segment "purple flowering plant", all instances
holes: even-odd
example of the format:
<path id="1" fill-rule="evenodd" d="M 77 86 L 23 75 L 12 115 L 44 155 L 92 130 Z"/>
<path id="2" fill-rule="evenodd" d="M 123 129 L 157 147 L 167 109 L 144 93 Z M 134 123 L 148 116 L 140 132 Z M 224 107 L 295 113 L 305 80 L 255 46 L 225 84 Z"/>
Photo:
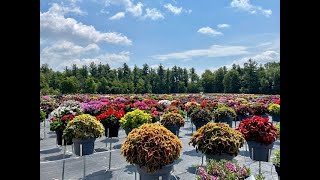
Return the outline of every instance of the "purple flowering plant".
<path id="1" fill-rule="evenodd" d="M 92 100 L 93 101 L 85 102 L 81 103 L 81 107 L 82 111 L 86 114 L 90 114 L 91 115 L 96 116 L 100 114 L 101 114 L 101 110 L 102 110 L 107 106 L 108 102 L 108 101 Z"/>
<path id="2" fill-rule="evenodd" d="M 250 176 L 251 174 L 250 169 L 245 166 L 241 166 L 235 162 L 223 160 L 220 161 L 210 160 L 207 165 L 206 168 L 202 167 L 199 167 L 197 171 L 197 180 L 228 180 L 232 179 L 239 180 L 244 180 Z"/>

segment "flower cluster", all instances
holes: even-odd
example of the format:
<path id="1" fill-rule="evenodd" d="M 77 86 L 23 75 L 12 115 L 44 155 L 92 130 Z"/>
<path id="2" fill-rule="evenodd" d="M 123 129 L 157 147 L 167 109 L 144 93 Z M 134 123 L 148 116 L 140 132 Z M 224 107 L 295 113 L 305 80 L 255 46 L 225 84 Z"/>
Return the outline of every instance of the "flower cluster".
<path id="1" fill-rule="evenodd" d="M 245 166 L 241 166 L 235 162 L 234 162 L 223 160 L 220 161 L 210 160 L 206 167 L 206 171 L 205 168 L 201 167 L 198 168 L 197 179 L 202 180 L 244 180 L 250 176 L 251 174 L 250 169 Z"/>
<path id="2" fill-rule="evenodd" d="M 166 113 L 171 112 L 180 114 L 183 118 L 186 116 L 185 112 L 178 108 L 178 107 L 171 105 L 167 107 L 164 111 L 164 113 Z"/>
<path id="3" fill-rule="evenodd" d="M 263 144 L 268 145 L 272 143 L 276 140 L 277 136 L 277 128 L 271 123 L 273 122 L 269 122 L 268 118 L 263 118 L 259 116 L 253 116 L 252 118 L 241 121 L 239 125 L 236 129 L 242 133 L 244 137 L 247 141 L 255 141 Z"/>
<path id="4" fill-rule="evenodd" d="M 120 119 L 125 115 L 125 111 L 121 109 L 122 110 L 115 110 L 111 108 L 108 109 L 108 110 L 101 113 L 100 115 L 96 116 L 97 120 L 101 121 L 105 121 L 109 124 L 118 124 Z"/>
<path id="5" fill-rule="evenodd" d="M 167 100 L 161 100 L 157 103 L 164 105 L 166 107 L 170 106 L 171 105 L 171 101 Z"/>
<path id="6" fill-rule="evenodd" d="M 51 117 L 50 122 L 51 120 L 50 126 L 50 130 L 53 131 L 60 130 L 64 130 L 69 121 L 73 119 L 73 118 L 81 113 L 82 113 L 81 110 L 80 103 L 76 101 L 72 100 L 68 100 L 68 101 L 63 102 L 60 106 L 51 112 Z"/>
<path id="7" fill-rule="evenodd" d="M 95 116 L 101 113 L 101 110 L 107 106 L 108 102 L 95 100 L 93 101 L 92 101 L 81 103 L 81 106 L 82 110 L 85 114 L 89 114 Z"/>

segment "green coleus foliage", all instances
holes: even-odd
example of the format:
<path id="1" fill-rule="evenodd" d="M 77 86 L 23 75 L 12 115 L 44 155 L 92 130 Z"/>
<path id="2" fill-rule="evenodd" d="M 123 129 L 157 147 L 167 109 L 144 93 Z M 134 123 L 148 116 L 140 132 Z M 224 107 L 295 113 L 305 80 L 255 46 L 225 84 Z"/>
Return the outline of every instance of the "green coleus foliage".
<path id="1" fill-rule="evenodd" d="M 69 121 L 64 131 L 63 136 L 66 140 L 72 140 L 73 138 L 84 139 L 96 138 L 104 136 L 104 127 L 94 116 L 87 114 L 83 114 L 73 118 L 71 121 Z"/>
<path id="2" fill-rule="evenodd" d="M 268 108 L 268 111 L 270 115 L 274 115 L 279 116 L 280 114 L 280 105 L 278 104 L 270 104 Z"/>
<path id="3" fill-rule="evenodd" d="M 176 125 L 182 127 L 180 126 L 184 126 L 185 122 L 183 116 L 177 113 L 172 112 L 168 112 L 163 115 L 161 120 L 160 121 L 161 124 L 165 126 L 174 126 Z"/>
<path id="4" fill-rule="evenodd" d="M 144 124 L 138 128 L 133 129 L 128 135 L 121 147 L 121 154 L 125 157 L 127 162 L 138 165 L 147 169 L 147 172 L 154 172 L 160 169 L 164 166 L 171 164 L 180 157 L 180 153 L 182 148 L 182 142 L 172 132 L 168 130 L 162 125 L 158 123 L 152 124 Z"/>
<path id="5" fill-rule="evenodd" d="M 46 118 L 46 112 L 44 111 L 40 108 L 40 122 L 43 122 Z"/>
<path id="6" fill-rule="evenodd" d="M 126 113 L 124 117 L 121 118 L 119 122 L 120 122 L 121 126 L 123 127 L 132 128 L 130 129 L 136 128 L 140 126 L 145 123 L 152 123 L 152 118 L 149 114 L 142 111 L 138 109 L 135 110 L 131 112 Z"/>
<path id="7" fill-rule="evenodd" d="M 192 144 L 192 146 L 196 147 L 196 151 L 200 151 L 205 154 L 215 155 L 217 154 L 226 153 L 230 155 L 235 156 L 239 153 L 239 149 L 243 146 L 245 140 L 242 134 L 232 128 L 230 128 L 228 124 L 224 123 L 214 123 L 210 122 L 198 129 L 193 135 L 190 141 L 189 140 L 189 145 Z"/>
<path id="8" fill-rule="evenodd" d="M 223 118 L 234 118 L 236 115 L 236 113 L 234 109 L 230 107 L 223 106 L 218 108 L 214 111 L 213 116 L 214 114 L 214 119 L 217 121 L 222 119 Z"/>

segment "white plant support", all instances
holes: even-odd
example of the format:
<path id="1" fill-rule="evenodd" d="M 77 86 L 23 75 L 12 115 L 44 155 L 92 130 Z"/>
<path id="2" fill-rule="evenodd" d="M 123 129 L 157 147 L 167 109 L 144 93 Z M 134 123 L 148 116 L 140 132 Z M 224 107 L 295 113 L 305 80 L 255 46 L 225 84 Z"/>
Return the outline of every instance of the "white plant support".
<path id="1" fill-rule="evenodd" d="M 64 176 L 65 166 L 65 158 L 66 150 L 66 146 L 64 146 L 63 160 L 63 164 L 62 173 L 62 180 L 64 180 Z M 64 144 L 64 139 L 62 139 L 62 144 Z"/>

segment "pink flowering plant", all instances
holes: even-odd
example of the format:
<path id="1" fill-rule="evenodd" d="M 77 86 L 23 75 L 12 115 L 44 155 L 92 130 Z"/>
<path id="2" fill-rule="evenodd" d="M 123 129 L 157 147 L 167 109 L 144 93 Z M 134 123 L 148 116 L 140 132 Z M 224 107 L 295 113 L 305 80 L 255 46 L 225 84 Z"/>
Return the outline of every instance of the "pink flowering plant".
<path id="1" fill-rule="evenodd" d="M 93 116 L 97 116 L 97 115 L 101 114 L 101 110 L 102 110 L 107 106 L 108 102 L 106 101 L 92 100 L 94 101 L 92 101 L 81 103 L 81 107 L 83 112 L 85 113 L 83 114 L 89 114 Z"/>
<path id="2" fill-rule="evenodd" d="M 206 168 L 202 167 L 199 167 L 197 171 L 197 180 L 244 180 L 250 176 L 251 174 L 250 169 L 245 166 L 241 166 L 235 162 L 223 160 L 220 161 L 210 160 L 207 165 Z"/>

